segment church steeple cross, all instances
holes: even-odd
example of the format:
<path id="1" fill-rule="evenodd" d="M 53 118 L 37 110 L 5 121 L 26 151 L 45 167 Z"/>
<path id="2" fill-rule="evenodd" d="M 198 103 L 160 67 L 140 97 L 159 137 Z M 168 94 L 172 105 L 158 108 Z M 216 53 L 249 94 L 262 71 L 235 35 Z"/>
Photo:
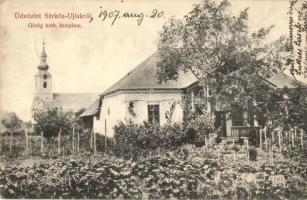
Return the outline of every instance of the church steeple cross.
<path id="1" fill-rule="evenodd" d="M 45 39 L 43 39 L 43 46 L 42 50 L 40 63 L 38 67 L 38 69 L 43 70 L 47 70 L 49 67 L 47 63 L 46 62 L 47 56 L 45 50 Z"/>

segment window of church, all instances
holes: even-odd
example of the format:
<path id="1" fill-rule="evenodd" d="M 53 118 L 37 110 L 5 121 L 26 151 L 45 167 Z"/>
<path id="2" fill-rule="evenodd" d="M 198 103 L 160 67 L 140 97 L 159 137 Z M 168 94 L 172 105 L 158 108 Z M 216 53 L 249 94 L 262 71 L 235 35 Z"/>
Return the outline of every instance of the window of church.
<path id="1" fill-rule="evenodd" d="M 43 88 L 47 88 L 47 83 L 48 82 L 44 81 L 43 86 Z"/>

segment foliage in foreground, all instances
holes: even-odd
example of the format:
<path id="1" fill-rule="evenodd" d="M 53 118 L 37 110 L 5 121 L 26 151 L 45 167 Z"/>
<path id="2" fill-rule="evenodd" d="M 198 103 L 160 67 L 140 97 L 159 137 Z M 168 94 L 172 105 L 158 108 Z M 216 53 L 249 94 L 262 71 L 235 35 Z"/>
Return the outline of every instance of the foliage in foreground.
<path id="1" fill-rule="evenodd" d="M 255 199 L 303 199 L 307 197 L 307 170 L 305 166 L 301 164 L 290 162 L 278 162 L 273 164 L 265 163 L 246 163 L 242 162 L 238 163 L 227 163 L 214 158 L 200 159 L 194 158 L 186 160 L 181 160 L 174 157 L 155 156 L 133 162 L 114 158 L 104 158 L 90 165 L 85 160 L 58 160 L 50 162 L 41 162 L 28 167 L 16 166 L 7 166 L 0 171 L 0 188 L 1 196 L 5 198 L 119 198 L 179 198 L 197 198 L 218 199 L 222 198 Z"/>

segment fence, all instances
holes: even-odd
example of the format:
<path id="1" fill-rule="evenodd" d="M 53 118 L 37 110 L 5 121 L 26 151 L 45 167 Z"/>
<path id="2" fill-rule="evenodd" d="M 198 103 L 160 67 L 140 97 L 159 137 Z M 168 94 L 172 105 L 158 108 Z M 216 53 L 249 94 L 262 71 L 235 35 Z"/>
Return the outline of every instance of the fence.
<path id="1" fill-rule="evenodd" d="M 300 129 L 296 128 L 288 130 L 280 129 L 269 130 L 265 128 L 260 130 L 259 135 L 259 145 L 260 149 L 267 149 L 274 145 L 281 151 L 282 151 L 283 146 L 287 146 L 290 148 L 298 147 L 302 149 L 307 149 L 307 147 L 304 142 L 304 137 L 306 137 L 306 134 L 305 134 L 303 129 Z"/>
<path id="2" fill-rule="evenodd" d="M 8 133 L 0 135 L 0 156 L 10 156 L 14 157 L 23 156 L 46 156 L 50 157 L 62 155 L 74 155 L 88 152 L 94 154 L 98 152 L 107 152 L 109 148 L 113 145 L 113 141 L 101 135 L 95 134 L 89 131 L 79 132 L 74 132 L 69 135 L 61 135 L 61 130 L 56 138 L 51 138 L 48 140 L 44 137 L 42 132 L 41 135 L 34 135 L 34 133 L 28 133 L 20 134 Z"/>

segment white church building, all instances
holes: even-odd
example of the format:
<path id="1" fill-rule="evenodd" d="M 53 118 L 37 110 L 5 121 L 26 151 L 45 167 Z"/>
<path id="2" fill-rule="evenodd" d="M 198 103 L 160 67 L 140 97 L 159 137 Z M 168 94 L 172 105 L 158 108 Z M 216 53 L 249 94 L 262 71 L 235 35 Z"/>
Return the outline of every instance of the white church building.
<path id="1" fill-rule="evenodd" d="M 52 87 L 52 75 L 49 71 L 49 66 L 47 63 L 47 55 L 45 51 L 45 44 L 43 41 L 43 47 L 40 59 L 40 63 L 37 67 L 38 70 L 34 77 L 35 83 L 35 88 L 32 107 L 32 113 L 37 109 L 42 108 L 45 104 L 50 106 L 63 108 L 63 110 L 77 112 L 82 108 L 86 108 L 90 104 L 97 98 L 98 94 L 94 93 L 59 93 L 53 92 Z"/>

